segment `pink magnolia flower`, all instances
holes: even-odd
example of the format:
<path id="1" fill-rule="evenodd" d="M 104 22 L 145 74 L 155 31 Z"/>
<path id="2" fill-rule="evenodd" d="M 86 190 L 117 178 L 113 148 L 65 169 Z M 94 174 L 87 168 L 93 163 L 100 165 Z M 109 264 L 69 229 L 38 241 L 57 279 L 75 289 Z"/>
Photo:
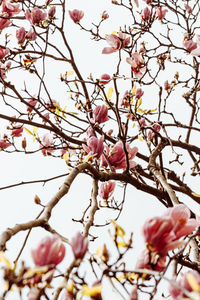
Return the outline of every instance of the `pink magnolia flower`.
<path id="1" fill-rule="evenodd" d="M 9 25 L 13 22 L 9 20 L 9 15 L 8 13 L 0 13 L 0 31 L 1 31 L 5 28 L 9 26 Z M 1 18 L 1 16 L 3 17 L 5 18 Z M 7 17 L 8 19 L 6 19 Z"/>
<path id="2" fill-rule="evenodd" d="M 53 6 L 49 9 L 48 13 L 48 17 L 51 19 L 54 18 L 56 12 L 56 8 L 57 7 Z"/>
<path id="3" fill-rule="evenodd" d="M 197 45 L 200 45 L 199 35 L 197 35 L 196 38 L 197 38 L 197 42 L 195 42 L 191 40 L 184 40 L 183 44 L 184 48 L 194 56 L 199 56 L 200 54 L 200 48 L 197 47 Z"/>
<path id="4" fill-rule="evenodd" d="M 109 181 L 102 183 L 100 186 L 99 196 L 104 200 L 106 200 L 111 197 L 114 191 L 116 185 L 115 182 L 114 182 L 110 180 Z"/>
<path id="5" fill-rule="evenodd" d="M 197 271 L 193 270 L 189 270 L 185 272 L 186 273 L 181 272 L 178 277 L 176 281 L 177 285 L 185 289 L 186 291 L 191 292 L 193 291 L 192 287 L 188 279 L 189 276 L 192 276 L 197 283 L 198 284 L 200 285 L 200 275 Z M 180 300 L 184 298 L 182 297 L 187 297 L 182 290 L 181 290 L 176 286 L 172 284 L 170 284 L 169 287 L 169 292 L 173 299 L 176 300 Z"/>
<path id="6" fill-rule="evenodd" d="M 93 136 L 87 139 L 87 146 L 84 144 L 82 145 L 84 150 L 88 153 L 89 157 L 90 155 L 92 156 L 96 156 L 94 157 L 98 158 L 102 155 L 104 148 L 103 141 L 104 143 L 104 138 L 102 137 L 99 139 Z"/>
<path id="7" fill-rule="evenodd" d="M 95 137 L 95 134 L 93 129 L 90 125 L 86 131 L 87 139 L 93 136 Z"/>
<path id="8" fill-rule="evenodd" d="M 198 220 L 190 219 L 190 212 L 188 208 L 183 204 L 179 204 L 172 208 L 168 208 L 166 212 L 163 216 L 159 217 L 155 217 L 148 220 L 144 223 L 143 228 L 143 233 L 144 237 L 149 249 L 153 252 L 160 253 L 158 254 L 166 255 L 169 251 L 184 245 L 184 241 L 178 239 L 191 233 L 192 233 L 199 224 Z"/>
<path id="9" fill-rule="evenodd" d="M 150 252 L 146 249 L 140 253 L 135 266 L 136 269 L 147 269 L 156 271 L 161 272 L 165 270 L 166 266 L 166 256 L 160 256 L 154 252 Z"/>
<path id="10" fill-rule="evenodd" d="M 184 6 L 187 12 L 190 14 L 192 13 L 192 9 L 188 4 L 184 4 Z"/>
<path id="11" fill-rule="evenodd" d="M 30 28 L 30 29 L 26 35 L 26 39 L 32 41 L 36 40 L 37 37 L 33 29 L 34 28 Z"/>
<path id="12" fill-rule="evenodd" d="M 65 255 L 65 247 L 62 243 L 60 238 L 56 235 L 52 235 L 44 238 L 40 241 L 37 247 L 33 250 L 31 252 L 33 260 L 36 266 L 54 265 L 58 265 L 63 259 Z"/>
<path id="13" fill-rule="evenodd" d="M 0 150 L 3 150 L 7 148 L 12 145 L 11 143 L 7 142 L 7 141 L 2 139 L 1 141 L 0 139 Z"/>
<path id="14" fill-rule="evenodd" d="M 134 0 L 134 4 L 135 3 L 137 7 L 139 7 L 139 3 L 138 0 Z"/>
<path id="15" fill-rule="evenodd" d="M 18 137 L 22 136 L 23 128 L 23 126 L 21 125 L 17 125 L 17 127 L 16 125 L 12 131 L 12 136 L 14 137 Z"/>
<path id="16" fill-rule="evenodd" d="M 141 88 L 139 88 L 136 90 L 135 97 L 135 98 L 139 99 L 143 96 L 144 92 Z"/>
<path id="17" fill-rule="evenodd" d="M 37 102 L 37 100 L 33 98 L 28 101 L 28 102 L 32 107 L 28 106 L 27 109 L 28 112 L 31 113 L 33 109 L 34 108 L 31 108 L 36 106 Z"/>
<path id="18" fill-rule="evenodd" d="M 106 47 L 102 50 L 102 54 L 108 54 L 113 53 L 119 50 L 119 49 L 127 47 L 130 42 L 130 37 L 126 38 L 126 34 L 120 32 L 119 31 L 118 36 L 114 34 L 108 35 L 108 37 L 106 37 L 106 40 L 110 46 L 111 47 Z"/>
<path id="19" fill-rule="evenodd" d="M 10 50 L 6 48 L 6 49 L 0 47 L 0 60 L 2 60 L 6 55 L 10 53 Z"/>
<path id="20" fill-rule="evenodd" d="M 139 128 L 141 128 L 147 126 L 145 118 L 143 118 L 139 120 Z"/>
<path id="21" fill-rule="evenodd" d="M 101 74 L 100 81 L 99 80 L 100 84 L 103 84 L 104 85 L 110 82 L 111 78 L 110 75 L 106 74 L 103 74 L 102 76 Z"/>
<path id="22" fill-rule="evenodd" d="M 162 7 L 158 7 L 156 10 L 156 14 L 158 19 L 162 21 L 162 20 L 165 16 L 168 11 L 167 9 L 163 9 Z"/>
<path id="23" fill-rule="evenodd" d="M 125 170 L 127 168 L 126 157 L 122 141 L 119 141 L 110 149 L 107 147 L 104 148 L 106 149 L 105 153 L 107 160 L 105 158 L 103 154 L 102 159 L 102 166 L 103 166 L 107 167 L 108 163 L 107 162 L 108 159 L 110 165 L 114 167 L 116 169 L 121 169 Z M 129 145 L 127 144 L 126 143 L 126 148 L 128 153 L 129 167 L 130 168 L 134 168 L 136 164 L 133 160 L 133 159 L 137 153 L 138 149 L 139 148 L 135 147 L 131 149 Z"/>
<path id="24" fill-rule="evenodd" d="M 147 7 L 143 9 L 141 15 L 142 20 L 147 21 L 151 18 L 151 12 L 148 7 Z"/>
<path id="25" fill-rule="evenodd" d="M 26 38 L 26 32 L 24 27 L 22 27 L 16 31 L 16 37 L 18 41 L 19 44 L 23 44 Z"/>
<path id="26" fill-rule="evenodd" d="M 9 17 L 10 16 L 11 17 L 19 13 L 22 10 L 19 8 L 20 6 L 19 2 L 18 4 L 13 3 L 11 0 L 3 0 L 2 5 L 2 11 L 3 13 L 7 13 Z"/>
<path id="27" fill-rule="evenodd" d="M 82 236 L 82 233 L 81 235 L 79 231 L 72 239 L 71 241 L 71 245 L 72 249 L 75 259 L 83 259 L 88 249 L 88 239 Z"/>
<path id="28" fill-rule="evenodd" d="M 108 107 L 105 105 L 100 105 L 96 106 L 96 107 L 93 112 L 93 118 L 90 120 L 92 124 L 98 123 L 99 124 L 103 123 L 109 120 L 108 115 Z"/>
<path id="29" fill-rule="evenodd" d="M 126 108 L 130 106 L 130 102 L 131 98 L 130 100 L 131 96 L 130 98 L 130 93 L 127 89 L 127 91 L 125 91 L 123 98 L 122 97 L 120 105 L 125 108 Z"/>
<path id="30" fill-rule="evenodd" d="M 53 149 L 54 143 L 53 138 L 51 134 L 49 133 L 47 133 L 43 136 L 42 141 L 42 151 L 43 155 L 47 156 L 46 155 L 51 153 L 55 150 Z M 43 148 L 44 147 L 46 148 Z"/>
<path id="31" fill-rule="evenodd" d="M 47 15 L 46 13 L 41 10 L 37 7 L 34 7 L 31 11 L 31 12 L 27 9 L 25 13 L 25 16 L 28 21 L 33 25 L 38 25 L 43 21 L 44 21 Z"/>
<path id="32" fill-rule="evenodd" d="M 69 13 L 70 17 L 76 24 L 80 22 L 80 21 L 83 17 L 84 16 L 84 12 L 81 10 L 73 9 L 75 10 L 71 11 L 69 9 Z"/>
<path id="33" fill-rule="evenodd" d="M 131 66 L 131 69 L 134 74 L 136 77 L 136 78 L 140 79 L 143 75 L 146 70 L 146 67 L 144 65 L 144 60 L 140 54 L 136 52 L 135 52 L 132 54 L 132 58 L 126 58 L 127 64 L 128 62 Z"/>

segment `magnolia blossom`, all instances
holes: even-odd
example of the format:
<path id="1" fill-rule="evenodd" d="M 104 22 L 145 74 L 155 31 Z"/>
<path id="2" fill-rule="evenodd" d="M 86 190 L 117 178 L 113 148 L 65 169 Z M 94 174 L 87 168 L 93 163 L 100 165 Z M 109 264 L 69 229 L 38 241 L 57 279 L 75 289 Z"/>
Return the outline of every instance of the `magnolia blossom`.
<path id="1" fill-rule="evenodd" d="M 31 27 L 27 34 L 26 35 L 26 39 L 32 41 L 36 40 L 37 37 L 32 27 Z"/>
<path id="2" fill-rule="evenodd" d="M 141 15 L 142 20 L 147 21 L 151 18 L 151 12 L 148 7 L 147 7 L 143 9 Z"/>
<path id="3" fill-rule="evenodd" d="M 10 50 L 6 48 L 6 49 L 0 47 L 0 60 L 2 60 L 6 55 L 10 53 Z"/>
<path id="4" fill-rule="evenodd" d="M 140 129 L 146 126 L 147 126 L 145 118 L 143 118 L 139 120 L 139 127 Z"/>
<path id="5" fill-rule="evenodd" d="M 18 41 L 19 44 L 23 44 L 26 38 L 26 32 L 24 27 L 22 27 L 16 31 L 16 37 Z"/>
<path id="6" fill-rule="evenodd" d="M 156 10 L 156 15 L 159 20 L 162 20 L 165 16 L 168 10 L 166 9 L 161 8 L 163 7 L 158 7 Z"/>
<path id="7" fill-rule="evenodd" d="M 84 16 L 84 12 L 81 10 L 73 9 L 75 10 L 71 11 L 69 9 L 69 13 L 70 17 L 76 24 L 80 22 L 80 21 L 83 17 Z"/>
<path id="8" fill-rule="evenodd" d="M 103 84 L 104 85 L 110 82 L 111 78 L 110 75 L 106 74 L 103 74 L 102 76 L 101 74 L 100 81 L 99 80 L 100 84 Z"/>
<path id="9" fill-rule="evenodd" d="M 44 21 L 47 15 L 46 13 L 41 10 L 37 7 L 34 7 L 31 11 L 31 12 L 27 9 L 25 13 L 25 16 L 28 21 L 33 25 L 38 25 L 43 21 Z"/>
<path id="10" fill-rule="evenodd" d="M 55 150 L 52 148 L 54 144 L 53 137 L 50 133 L 46 133 L 43 137 L 42 140 L 42 151 L 43 155 L 46 155 L 51 153 Z M 46 148 L 43 148 L 44 147 Z"/>
<path id="11" fill-rule="evenodd" d="M 111 197 L 114 191 L 116 184 L 116 183 L 110 180 L 106 182 L 105 182 L 100 185 L 99 196 L 104 200 L 106 200 Z"/>
<path id="12" fill-rule="evenodd" d="M 193 280 L 200 286 L 200 275 L 197 271 L 193 270 L 189 270 L 184 273 L 182 272 L 180 273 L 176 281 L 174 281 L 178 284 L 176 286 L 171 283 L 169 286 L 169 290 L 170 294 L 174 300 L 181 300 L 185 297 L 187 297 L 182 290 L 178 288 L 179 286 L 189 292 L 193 292 L 193 289 L 191 285 L 190 284 L 190 278 Z"/>
<path id="13" fill-rule="evenodd" d="M 62 243 L 60 238 L 56 235 L 52 235 L 46 237 L 41 240 L 36 248 L 31 252 L 33 260 L 36 266 L 54 265 L 58 265 L 63 259 L 65 255 L 65 247 Z"/>
<path id="14" fill-rule="evenodd" d="M 93 118 L 90 120 L 92 124 L 98 123 L 99 124 L 103 123 L 109 120 L 108 115 L 108 107 L 105 105 L 100 105 L 96 106 L 96 107 L 93 112 Z"/>
<path id="15" fill-rule="evenodd" d="M 144 92 L 141 88 L 138 88 L 135 93 L 135 98 L 139 99 L 143 96 Z"/>
<path id="16" fill-rule="evenodd" d="M 194 56 L 199 56 L 200 54 L 200 48 L 197 47 L 200 46 L 200 42 L 199 35 L 196 35 L 196 38 L 197 42 L 195 42 L 191 40 L 184 39 L 183 44 L 184 48 Z"/>
<path id="17" fill-rule="evenodd" d="M 48 13 L 48 17 L 51 19 L 54 18 L 56 12 L 56 8 L 57 7 L 53 6 L 49 9 Z"/>
<path id="18" fill-rule="evenodd" d="M 33 98 L 28 101 L 28 102 L 31 106 L 35 107 L 37 103 L 37 100 Z M 33 109 L 32 107 L 28 106 L 27 109 L 28 112 L 31 113 Z"/>
<path id="19" fill-rule="evenodd" d="M 12 136 L 14 137 L 18 137 L 22 136 L 23 128 L 23 126 L 21 125 L 17 125 L 17 127 L 16 125 L 12 131 Z"/>
<path id="20" fill-rule="evenodd" d="M 165 270 L 166 266 L 166 256 L 160 256 L 154 252 L 151 252 L 146 249 L 140 253 L 135 266 L 136 269 L 147 269 L 156 271 L 161 272 Z"/>
<path id="21" fill-rule="evenodd" d="M 120 32 L 119 31 L 118 36 L 114 34 L 108 35 L 108 37 L 106 37 L 106 40 L 110 46 L 111 47 L 106 47 L 102 50 L 102 54 L 108 54 L 113 53 L 119 50 L 119 49 L 127 47 L 130 42 L 130 37 L 127 38 L 125 33 Z"/>
<path id="22" fill-rule="evenodd" d="M 140 79 L 143 75 L 146 70 L 146 67 L 144 65 L 144 60 L 140 54 L 136 52 L 135 52 L 133 53 L 132 54 L 132 58 L 126 58 L 127 64 L 128 62 L 131 66 L 131 69 L 134 74 L 136 77 L 136 78 Z"/>
<path id="23" fill-rule="evenodd" d="M 104 138 L 102 137 L 99 139 L 94 136 L 91 136 L 91 137 L 87 139 L 87 146 L 84 144 L 82 145 L 84 150 L 88 153 L 89 156 L 94 156 L 99 159 L 102 154 L 104 149 L 103 141 L 104 143 Z"/>
<path id="24" fill-rule="evenodd" d="M 9 26 L 12 22 L 8 19 L 5 19 L 10 17 L 9 16 L 9 14 L 7 13 L 0 13 L 0 31 L 1 31 L 5 28 Z M 1 18 L 1 16 L 4 17 L 4 18 Z"/>
<path id="25" fill-rule="evenodd" d="M 83 235 L 79 233 L 81 232 L 78 232 L 75 237 L 72 238 L 71 243 L 72 250 L 74 255 L 75 259 L 83 259 L 88 249 L 88 239 L 82 236 Z"/>
<path id="26" fill-rule="evenodd" d="M 162 255 L 167 255 L 168 251 L 172 250 L 181 246 L 184 245 L 184 241 L 178 239 L 189 234 L 193 232 L 198 225 L 198 221 L 194 219 L 190 219 L 190 212 L 188 208 L 183 204 L 179 204 L 172 208 L 168 208 L 166 212 L 163 216 L 159 217 L 155 217 L 148 220 L 144 223 L 143 228 L 143 234 L 148 248 L 153 252 L 158 253 Z"/>
<path id="27" fill-rule="evenodd" d="M 118 141 L 110 150 L 106 145 L 105 150 L 106 148 L 105 155 L 107 159 L 107 160 L 106 160 L 103 154 L 102 159 L 102 166 L 108 167 L 108 162 L 106 161 L 108 160 L 110 165 L 114 167 L 116 169 L 121 169 L 125 170 L 127 168 L 126 155 L 124 149 L 124 147 L 122 141 Z M 134 168 L 136 164 L 133 160 L 133 159 L 136 155 L 138 151 L 138 149 L 139 148 L 135 147 L 131 149 L 129 145 L 130 144 L 126 144 L 126 149 L 128 153 L 129 167 L 130 168 Z"/>
<path id="28" fill-rule="evenodd" d="M 95 134 L 93 129 L 90 125 L 86 131 L 87 139 L 93 136 L 95 137 Z"/>
<path id="29" fill-rule="evenodd" d="M 3 13 L 7 13 L 9 17 L 11 17 L 19 13 L 22 10 L 18 7 L 20 7 L 20 4 L 18 3 L 16 4 L 14 3 L 10 0 L 3 0 L 2 5 L 2 11 Z"/>
<path id="30" fill-rule="evenodd" d="M 154 123 L 152 127 L 153 129 L 154 130 L 149 130 L 148 135 L 148 139 L 151 140 L 155 134 L 156 131 L 158 133 L 161 129 L 161 128 L 160 124 L 156 123 Z"/>
<path id="31" fill-rule="evenodd" d="M 0 141 L 0 150 L 3 150 L 7 148 L 12 145 L 12 144 L 3 139 L 1 140 Z"/>
<path id="32" fill-rule="evenodd" d="M 184 6 L 187 12 L 190 14 L 192 13 L 192 9 L 188 4 L 184 4 Z"/>
<path id="33" fill-rule="evenodd" d="M 127 89 L 127 92 L 126 90 L 122 99 L 121 100 L 120 106 L 121 104 L 121 106 L 126 108 L 130 106 L 130 102 L 131 98 L 130 97 L 130 93 Z"/>

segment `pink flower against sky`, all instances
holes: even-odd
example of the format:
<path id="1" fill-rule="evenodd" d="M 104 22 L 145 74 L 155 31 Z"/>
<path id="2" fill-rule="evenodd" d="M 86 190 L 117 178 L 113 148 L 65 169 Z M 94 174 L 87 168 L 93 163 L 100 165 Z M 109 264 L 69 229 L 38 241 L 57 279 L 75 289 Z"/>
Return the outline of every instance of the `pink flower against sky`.
<path id="1" fill-rule="evenodd" d="M 93 156 L 99 159 L 102 154 L 104 149 L 103 141 L 104 143 L 104 138 L 102 137 L 99 139 L 94 136 L 91 136 L 91 137 L 87 139 L 87 146 L 84 144 L 82 145 L 84 150 L 86 151 L 89 156 Z"/>
<path id="2" fill-rule="evenodd" d="M 105 159 L 104 155 L 102 155 L 102 166 L 108 167 L 108 162 L 106 161 L 108 160 L 110 165 L 114 167 L 116 169 L 121 169 L 125 170 L 127 168 L 126 155 L 124 151 L 124 149 L 122 141 L 118 141 L 112 148 L 105 147 L 106 150 L 105 153 L 107 160 Z M 129 167 L 130 168 L 134 168 L 136 164 L 133 160 L 133 159 L 137 153 L 138 149 L 137 147 L 132 148 L 128 145 L 130 144 L 126 144 L 126 148 L 128 153 Z"/>
<path id="3" fill-rule="evenodd" d="M 114 191 L 116 184 L 114 181 L 108 180 L 110 181 L 104 182 L 100 185 L 99 194 L 99 196 L 104 200 L 106 200 L 111 197 Z"/>
<path id="4" fill-rule="evenodd" d="M 41 142 L 42 151 L 43 155 L 46 155 L 51 153 L 55 150 L 53 148 L 54 142 L 53 137 L 50 133 L 46 133 L 42 138 L 42 144 Z"/>
<path id="5" fill-rule="evenodd" d="M 106 38 L 107 43 L 111 46 L 110 47 L 106 47 L 102 50 L 102 54 L 108 54 L 113 53 L 117 51 L 122 48 L 124 48 L 128 46 L 130 42 L 130 37 L 127 38 L 125 33 L 120 32 L 119 31 L 118 36 L 114 34 L 109 35 Z"/>
<path id="6" fill-rule="evenodd" d="M 40 9 L 38 7 L 34 7 L 31 11 L 27 9 L 25 13 L 25 16 L 28 21 L 33 25 L 38 25 L 43 21 L 44 21 L 47 15 L 46 12 L 44 12 Z"/>
<path id="7" fill-rule="evenodd" d="M 80 10 L 75 9 L 71 11 L 69 10 L 70 19 L 71 18 L 74 22 L 75 23 L 79 23 L 82 18 L 83 18 L 84 14 L 85 13 L 81 10 Z"/>
<path id="8" fill-rule="evenodd" d="M 97 106 L 96 106 L 93 112 L 93 118 L 89 121 L 92 121 L 90 122 L 94 124 L 96 123 L 100 124 L 105 122 L 109 120 L 108 115 L 108 107 L 105 105 L 99 105 Z"/>
<path id="9" fill-rule="evenodd" d="M 126 58 L 127 64 L 128 62 L 131 66 L 131 69 L 134 74 L 136 78 L 140 79 L 143 75 L 146 70 L 146 67 L 144 65 L 144 60 L 143 58 L 139 53 L 135 52 L 133 53 L 132 54 L 132 58 Z"/>
<path id="10" fill-rule="evenodd" d="M 7 13 L 9 17 L 10 16 L 11 17 L 17 14 L 21 11 L 20 7 L 20 3 L 14 3 L 10 0 L 3 0 L 2 5 L 2 11 L 3 13 Z"/>
<path id="11" fill-rule="evenodd" d="M 62 243 L 61 239 L 56 235 L 52 235 L 44 238 L 40 241 L 37 247 L 33 250 L 32 251 L 32 257 L 34 262 L 36 266 L 54 265 L 58 265 L 63 259 L 65 255 L 65 247 Z"/>

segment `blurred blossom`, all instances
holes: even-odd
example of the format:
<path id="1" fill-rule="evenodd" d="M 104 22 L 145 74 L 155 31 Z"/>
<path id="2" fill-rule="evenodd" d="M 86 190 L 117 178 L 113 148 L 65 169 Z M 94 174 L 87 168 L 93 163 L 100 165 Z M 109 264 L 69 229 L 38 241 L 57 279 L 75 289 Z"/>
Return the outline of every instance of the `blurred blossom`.
<path id="1" fill-rule="evenodd" d="M 136 90 L 135 97 L 135 98 L 139 99 L 143 96 L 144 92 L 141 88 L 139 88 Z"/>
<path id="2" fill-rule="evenodd" d="M 71 294 L 65 289 L 61 296 L 60 300 L 73 300 L 74 298 L 72 294 Z"/>
<path id="3" fill-rule="evenodd" d="M 163 9 L 162 7 L 158 7 L 156 10 L 156 14 L 158 19 L 161 20 L 163 19 L 168 11 L 167 9 Z"/>
<path id="4" fill-rule="evenodd" d="M 129 90 L 125 91 L 123 98 L 122 97 L 120 105 L 125 108 L 126 108 L 130 106 L 130 101 L 131 99 L 129 91 L 127 91 Z"/>
<path id="5" fill-rule="evenodd" d="M 134 287 L 132 289 L 129 300 L 138 300 L 138 296 L 137 287 L 135 284 Z"/>
<path id="6" fill-rule="evenodd" d="M 46 147 L 41 149 L 43 150 L 42 151 L 43 155 L 47 156 L 46 155 L 51 153 L 55 151 L 54 150 L 52 147 L 54 146 L 54 142 L 53 137 L 50 133 L 46 133 L 42 138 L 42 147 Z"/>
<path id="7" fill-rule="evenodd" d="M 22 27 L 16 31 L 16 37 L 18 41 L 19 44 L 23 44 L 26 38 L 26 32 L 24 27 Z"/>
<path id="8" fill-rule="evenodd" d="M 30 28 L 30 29 L 26 35 L 26 39 L 34 41 L 34 39 L 35 41 L 37 37 L 33 29 L 34 28 Z"/>
<path id="9" fill-rule="evenodd" d="M 200 275 L 197 271 L 193 270 L 189 270 L 185 272 L 181 272 L 178 276 L 175 282 L 178 284 L 176 286 L 171 283 L 170 282 L 169 288 L 169 292 L 172 297 L 172 299 L 177 300 L 181 300 L 185 297 L 187 297 L 182 290 L 181 290 L 177 287 L 180 287 L 184 289 L 189 292 L 193 292 L 194 291 L 193 289 L 192 282 L 196 283 L 196 285 L 200 287 Z M 200 289 L 199 291 L 195 291 L 198 293 L 197 297 L 200 295 Z M 193 298 L 195 299 L 199 299 L 200 298 Z"/>
<path id="10" fill-rule="evenodd" d="M 37 300 L 40 298 L 38 298 L 40 295 L 40 290 L 34 287 L 32 287 L 29 291 L 27 295 L 27 300 Z"/>
<path id="11" fill-rule="evenodd" d="M 142 20 L 147 21 L 151 18 L 151 12 L 148 7 L 147 7 L 143 9 L 141 14 Z"/>
<path id="12" fill-rule="evenodd" d="M 38 25 L 43 21 L 44 21 L 47 15 L 46 13 L 41 10 L 37 7 L 34 7 L 31 11 L 27 9 L 25 13 L 25 16 L 28 21 L 33 25 Z"/>
<path id="13" fill-rule="evenodd" d="M 156 271 L 161 272 L 165 270 L 166 266 L 166 256 L 159 256 L 157 253 L 148 251 L 149 250 L 145 249 L 140 254 L 137 260 L 135 267 L 137 269 L 147 269 Z"/>
<path id="14" fill-rule="evenodd" d="M 1 141 L 0 139 L 0 150 L 3 150 L 7 148 L 12 145 L 11 143 L 7 142 L 7 141 L 2 139 Z"/>
<path id="15" fill-rule="evenodd" d="M 7 48 L 5 49 L 0 47 L 0 60 L 2 60 L 6 55 L 10 53 L 9 49 Z"/>
<path id="16" fill-rule="evenodd" d="M 107 12 L 105 10 L 102 14 L 102 19 L 105 20 L 109 18 L 109 16 Z"/>
<path id="17" fill-rule="evenodd" d="M 69 13 L 70 17 L 74 22 L 75 23 L 79 23 L 82 18 L 83 18 L 84 14 L 85 13 L 81 10 L 73 9 L 75 10 L 71 11 L 69 9 Z"/>
<path id="18" fill-rule="evenodd" d="M 42 239 L 36 248 L 31 252 L 33 260 L 36 266 L 54 265 L 58 265 L 63 259 L 65 255 L 65 247 L 62 243 L 60 238 L 56 235 L 52 235 L 46 237 Z"/>
<path id="19" fill-rule="evenodd" d="M 82 236 L 83 235 L 79 232 L 72 238 L 71 243 L 72 250 L 75 258 L 76 259 L 83 259 L 88 249 L 88 239 Z"/>
<path id="20" fill-rule="evenodd" d="M 6 66 L 2 63 L 0 63 L 0 68 L 1 72 L 0 79 L 5 79 L 6 78 L 5 71 L 6 73 L 5 67 Z"/>
<path id="21" fill-rule="evenodd" d="M 94 124 L 96 123 L 100 124 L 105 122 L 109 120 L 108 115 L 108 107 L 105 105 L 99 105 L 97 106 L 96 106 L 93 112 L 93 118 L 89 121 L 92 121 L 90 122 Z"/>
<path id="22" fill-rule="evenodd" d="M 187 12 L 190 14 L 192 13 L 192 9 L 188 4 L 184 4 L 184 6 Z"/>
<path id="23" fill-rule="evenodd" d="M 168 91 L 171 89 L 171 85 L 169 83 L 167 79 L 164 83 L 164 88 L 167 92 Z"/>
<path id="24" fill-rule="evenodd" d="M 95 134 L 93 129 L 90 125 L 86 131 L 87 138 L 89 138 L 93 136 L 95 137 Z"/>
<path id="25" fill-rule="evenodd" d="M 147 126 L 145 118 L 143 118 L 139 120 L 139 127 L 141 128 Z"/>
<path id="26" fill-rule="evenodd" d="M 103 74 L 102 76 L 101 74 L 100 81 L 99 80 L 100 84 L 103 84 L 104 85 L 110 82 L 111 78 L 110 75 L 106 74 Z"/>
<path id="27" fill-rule="evenodd" d="M 48 17 L 51 18 L 49 19 L 54 18 L 56 12 L 56 8 L 57 7 L 53 6 L 49 9 L 48 13 Z"/>
<path id="28" fill-rule="evenodd" d="M 108 54 L 113 53 L 119 50 L 119 49 L 127 47 L 130 42 L 130 37 L 127 38 L 125 33 L 120 32 L 119 31 L 118 36 L 114 34 L 108 35 L 106 38 L 107 43 L 111 46 L 110 47 L 106 47 L 102 50 L 102 54 Z"/>
<path id="29" fill-rule="evenodd" d="M 33 98 L 28 101 L 28 102 L 31 106 L 35 107 L 37 103 L 37 100 Z M 33 109 L 32 107 L 28 106 L 27 109 L 28 112 L 31 113 Z"/>
<path id="30" fill-rule="evenodd" d="M 138 0 L 134 0 L 134 4 L 135 3 L 137 7 L 139 7 L 139 3 Z"/>
<path id="31" fill-rule="evenodd" d="M 0 13 L 0 27 L 0 32 L 5 28 L 9 26 L 9 25 L 13 22 L 8 19 L 6 19 L 7 18 L 9 18 L 9 14 L 7 13 Z M 5 20 L 4 18 L 1 18 L 1 16 L 4 17 L 5 17 Z"/>
<path id="32" fill-rule="evenodd" d="M 151 4 L 152 2 L 152 0 L 142 0 L 144 1 L 148 4 Z"/>
<path id="33" fill-rule="evenodd" d="M 196 37 L 197 38 L 197 42 L 194 42 L 191 40 L 184 39 L 183 44 L 184 48 L 193 55 L 195 56 L 199 56 L 200 54 L 200 48 L 197 47 L 197 43 L 200 47 L 200 43 L 199 36 L 198 34 Z"/>
<path id="34" fill-rule="evenodd" d="M 108 160 L 110 165 L 114 167 L 116 169 L 121 169 L 125 170 L 127 167 L 126 158 L 126 154 L 125 154 L 123 145 L 122 141 L 118 141 L 110 150 L 106 145 L 105 148 L 105 154 L 107 158 L 107 160 L 105 159 L 104 155 L 102 155 L 102 166 L 108 167 L 108 162 L 106 161 Z M 128 153 L 129 167 L 130 168 L 134 168 L 136 164 L 133 160 L 133 159 L 137 153 L 138 149 L 137 147 L 131 148 L 130 148 L 129 144 L 126 144 L 126 148 Z"/>
<path id="35" fill-rule="evenodd" d="M 140 54 L 136 52 L 135 52 L 133 53 L 132 54 L 132 58 L 126 58 L 127 64 L 128 62 L 131 66 L 131 69 L 134 74 L 136 77 L 136 78 L 140 79 L 143 75 L 146 70 L 146 67 L 144 65 L 144 60 Z"/>
<path id="36" fill-rule="evenodd" d="M 17 127 L 16 125 L 12 131 L 12 136 L 14 137 L 18 137 L 22 136 L 23 128 L 23 126 L 21 125 L 17 125 Z"/>
<path id="37" fill-rule="evenodd" d="M 51 111 L 55 111 L 57 106 L 58 108 L 60 105 L 61 104 L 57 101 L 52 99 L 48 99 L 46 104 L 47 108 Z"/>
<path id="38" fill-rule="evenodd" d="M 114 191 L 116 184 L 114 181 L 108 180 L 110 181 L 105 182 L 100 185 L 99 196 L 104 200 L 106 200 L 111 197 Z"/>
<path id="39" fill-rule="evenodd" d="M 7 13 L 9 17 L 11 17 L 19 13 L 22 10 L 18 7 L 20 7 L 20 4 L 18 3 L 16 4 L 14 3 L 10 0 L 3 0 L 2 5 L 2 11 L 3 13 Z"/>
<path id="40" fill-rule="evenodd" d="M 89 156 L 93 156 L 99 159 L 102 154 L 104 149 L 103 141 L 104 143 L 104 138 L 102 137 L 99 139 L 94 136 L 93 136 L 87 139 L 87 146 L 84 144 L 82 145 L 84 150 L 86 151 Z"/>

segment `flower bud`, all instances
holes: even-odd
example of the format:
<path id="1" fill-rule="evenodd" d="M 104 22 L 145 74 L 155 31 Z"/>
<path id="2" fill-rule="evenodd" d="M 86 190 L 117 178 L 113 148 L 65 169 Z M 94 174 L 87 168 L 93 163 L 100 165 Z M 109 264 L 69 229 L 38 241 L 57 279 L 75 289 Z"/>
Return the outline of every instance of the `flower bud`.
<path id="1" fill-rule="evenodd" d="M 79 231 L 72 239 L 71 241 L 71 245 L 72 249 L 75 259 L 83 259 L 88 249 L 88 242 L 87 238 L 83 237 L 80 233 Z"/>
<path id="2" fill-rule="evenodd" d="M 102 14 L 102 19 L 105 20 L 109 18 L 109 16 L 107 12 L 105 10 Z"/>
<path id="3" fill-rule="evenodd" d="M 100 84 L 103 84 L 104 85 L 110 82 L 111 78 L 110 75 L 106 74 L 102 74 L 104 75 L 101 75 L 100 80 Z"/>

